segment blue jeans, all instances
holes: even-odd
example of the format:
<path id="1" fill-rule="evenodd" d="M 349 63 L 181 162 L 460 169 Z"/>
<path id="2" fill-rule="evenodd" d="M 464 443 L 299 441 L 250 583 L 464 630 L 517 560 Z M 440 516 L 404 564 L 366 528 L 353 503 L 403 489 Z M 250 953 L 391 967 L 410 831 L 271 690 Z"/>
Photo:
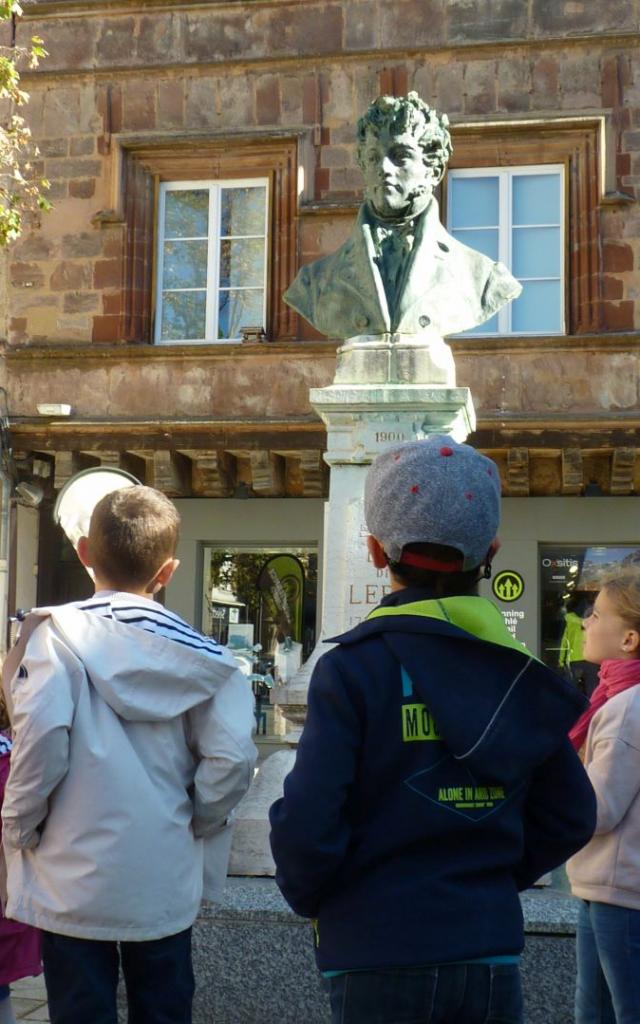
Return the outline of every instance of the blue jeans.
<path id="1" fill-rule="evenodd" d="M 191 1007 L 194 990 L 194 981 L 191 960 L 191 928 L 175 935 L 160 939 L 136 942 L 115 942 L 81 939 L 43 931 L 43 963 L 51 1024 L 118 1024 L 116 997 L 120 960 L 127 993 L 129 1024 L 191 1024 Z"/>
<path id="2" fill-rule="evenodd" d="M 580 906 L 577 935 L 577 961 L 576 1024 L 637 1024 L 640 1020 L 640 911 L 613 905 L 583 901 Z"/>
<path id="3" fill-rule="evenodd" d="M 522 1024 L 523 1018 L 520 972 L 517 964 L 453 964 L 440 966 L 388 969 L 351 972 L 328 979 L 333 1024 L 456 1024 Z"/>

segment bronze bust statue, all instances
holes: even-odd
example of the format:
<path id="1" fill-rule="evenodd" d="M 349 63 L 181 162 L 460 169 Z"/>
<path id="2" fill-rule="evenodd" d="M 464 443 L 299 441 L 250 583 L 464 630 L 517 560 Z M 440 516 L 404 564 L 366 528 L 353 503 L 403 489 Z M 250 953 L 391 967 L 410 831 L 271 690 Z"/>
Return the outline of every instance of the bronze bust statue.
<path id="1" fill-rule="evenodd" d="M 522 290 L 505 266 L 458 242 L 442 226 L 433 190 L 443 177 L 452 149 L 447 117 L 430 108 L 414 91 L 402 98 L 383 96 L 374 101 L 358 124 L 358 162 L 365 180 L 365 198 L 350 237 L 335 253 L 304 266 L 284 296 L 286 302 L 325 335 L 350 340 L 348 348 L 385 336 L 410 346 L 431 345 L 437 339 L 472 328 L 486 320 Z"/>

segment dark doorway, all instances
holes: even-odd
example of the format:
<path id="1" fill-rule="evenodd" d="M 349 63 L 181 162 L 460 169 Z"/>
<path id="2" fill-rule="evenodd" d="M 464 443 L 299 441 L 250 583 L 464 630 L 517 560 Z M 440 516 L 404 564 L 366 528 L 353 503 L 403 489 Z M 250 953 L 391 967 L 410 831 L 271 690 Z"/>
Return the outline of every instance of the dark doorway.
<path id="1" fill-rule="evenodd" d="M 52 503 L 48 502 L 41 507 L 38 560 L 39 566 L 37 600 L 39 606 L 64 603 L 70 601 L 81 600 L 93 594 L 93 583 L 77 556 L 75 551 L 62 530 L 53 520 Z"/>

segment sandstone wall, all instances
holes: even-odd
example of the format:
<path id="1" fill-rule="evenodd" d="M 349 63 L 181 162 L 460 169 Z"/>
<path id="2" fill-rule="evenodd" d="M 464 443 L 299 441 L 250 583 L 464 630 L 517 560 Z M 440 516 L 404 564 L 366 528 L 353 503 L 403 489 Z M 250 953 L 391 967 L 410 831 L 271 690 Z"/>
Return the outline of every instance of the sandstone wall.
<path id="1" fill-rule="evenodd" d="M 24 78 L 32 99 L 26 113 L 41 150 L 41 170 L 52 181 L 53 212 L 11 248 L 8 271 L 7 336 L 9 346 L 79 345 L 74 372 L 81 378 L 86 344 L 122 341 L 116 326 L 122 310 L 126 227 L 112 211 L 118 192 L 119 143 L 147 138 L 153 142 L 206 138 L 282 132 L 298 133 L 304 173 L 298 228 L 299 261 L 303 263 L 335 248 L 348 233 L 362 186 L 355 160 L 354 129 L 358 116 L 379 92 L 416 89 L 424 99 L 450 114 L 454 125 L 468 122 L 606 114 L 609 201 L 600 205 L 593 241 L 601 274 L 600 328 L 605 332 L 633 331 L 640 327 L 640 213 L 636 202 L 640 168 L 640 61 L 637 55 L 640 0 L 610 0 L 606 3 L 505 0 L 349 0 L 321 3 L 310 0 L 232 3 L 150 5 L 123 1 L 113 5 L 69 0 L 65 3 L 33 2 L 19 32 L 42 35 L 51 54 L 39 71 Z M 627 360 L 622 365 L 575 350 L 566 355 L 500 355 L 473 381 L 480 407 L 548 409 L 550 405 L 599 409 L 611 404 L 627 409 L 638 408 L 637 381 Z M 110 415 L 146 414 L 169 370 L 161 352 L 154 352 L 141 392 L 132 378 L 101 411 Z M 24 366 L 15 364 L 15 394 L 20 412 L 32 413 L 33 397 Z M 234 379 L 234 355 L 230 352 L 226 371 L 218 364 L 214 375 L 232 405 L 242 385 Z M 211 389 L 188 388 L 191 372 L 183 372 L 184 397 L 211 412 Z M 624 370 L 624 384 L 587 383 L 595 369 L 601 379 Z M 461 384 L 474 377 L 462 356 Z M 299 340 L 318 337 L 301 322 Z M 97 393 L 87 377 L 85 388 L 72 386 L 79 394 Z M 313 375 L 308 368 L 293 375 L 300 382 Z M 126 372 L 141 374 L 140 361 Z M 315 377 L 327 375 L 321 360 Z"/>

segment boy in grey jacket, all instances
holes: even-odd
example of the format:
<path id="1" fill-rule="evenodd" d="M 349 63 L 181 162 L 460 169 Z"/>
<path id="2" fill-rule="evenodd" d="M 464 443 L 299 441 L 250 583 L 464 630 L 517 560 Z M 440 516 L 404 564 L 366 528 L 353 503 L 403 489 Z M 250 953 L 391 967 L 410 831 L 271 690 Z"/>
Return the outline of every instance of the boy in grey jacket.
<path id="1" fill-rule="evenodd" d="M 8 916 L 44 929 L 43 956 L 52 1024 L 115 1024 L 118 959 L 125 975 L 131 1024 L 189 1023 L 194 985 L 190 949 L 191 930 L 202 896 L 214 898 L 224 877 L 230 840 L 228 817 L 250 784 L 254 762 L 252 694 L 230 653 L 152 600 L 175 573 L 179 515 L 170 500 L 151 488 L 137 486 L 109 493 L 94 509 L 88 535 L 78 543 L 79 558 L 95 574 L 96 592 L 92 599 L 32 613 L 25 624 L 20 667 L 6 682 L 13 707 L 14 751 L 3 811 L 3 833 L 8 866 Z"/>

